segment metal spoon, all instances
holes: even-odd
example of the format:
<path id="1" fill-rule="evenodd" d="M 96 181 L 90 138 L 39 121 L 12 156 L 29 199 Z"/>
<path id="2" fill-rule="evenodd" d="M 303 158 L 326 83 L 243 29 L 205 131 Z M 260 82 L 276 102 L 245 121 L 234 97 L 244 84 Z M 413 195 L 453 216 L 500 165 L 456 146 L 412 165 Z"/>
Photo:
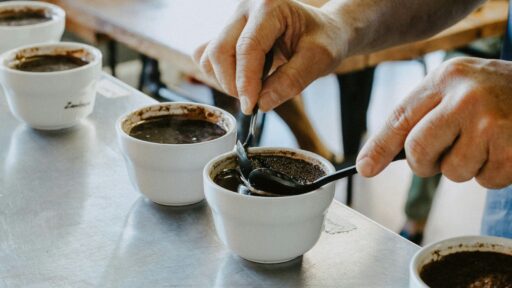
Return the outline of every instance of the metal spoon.
<path id="1" fill-rule="evenodd" d="M 278 171 L 266 168 L 259 168 L 252 171 L 249 176 L 248 181 L 250 185 L 256 192 L 250 191 L 256 194 L 260 191 L 265 191 L 266 194 L 289 195 L 294 195 L 301 194 L 313 191 L 329 183 L 342 178 L 353 175 L 357 173 L 356 166 L 354 165 L 329 175 L 322 177 L 311 183 L 307 184 L 303 184 L 296 181 L 287 175 Z M 392 160 L 395 161 L 405 159 L 405 151 L 403 150 Z"/>
<path id="2" fill-rule="evenodd" d="M 281 196 L 278 194 L 272 193 L 259 190 L 253 187 L 248 181 L 245 177 L 241 176 L 240 178 L 244 185 L 239 185 L 237 193 L 241 194 L 248 195 L 251 193 L 256 195 L 272 197 L 275 196 Z"/>
<path id="3" fill-rule="evenodd" d="M 248 179 L 249 175 L 253 169 L 251 161 L 248 156 L 248 149 L 249 145 L 254 137 L 254 133 L 256 124 L 257 122 L 258 106 L 257 104 L 252 113 L 250 121 L 249 132 L 247 137 L 243 144 L 238 140 L 235 147 L 239 166 L 240 167 L 241 175 L 247 179 Z"/>
<path id="4" fill-rule="evenodd" d="M 249 131 L 244 143 L 243 145 L 239 139 L 236 144 L 235 148 L 240 169 L 243 180 L 247 180 L 252 170 L 253 170 L 252 163 L 248 156 L 248 147 L 251 143 L 255 133 L 255 128 L 257 121 L 259 107 L 256 105 L 253 110 L 250 121 Z M 271 69 L 273 58 L 273 53 L 272 48 L 266 55 L 263 69 L 262 78 L 262 83 L 266 78 Z"/>

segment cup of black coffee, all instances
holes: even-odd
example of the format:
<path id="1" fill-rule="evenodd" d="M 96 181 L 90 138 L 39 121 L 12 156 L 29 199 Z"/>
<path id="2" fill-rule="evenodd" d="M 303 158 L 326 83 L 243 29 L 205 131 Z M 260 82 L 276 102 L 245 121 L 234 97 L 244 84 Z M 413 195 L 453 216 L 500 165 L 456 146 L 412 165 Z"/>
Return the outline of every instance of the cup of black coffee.
<path id="1" fill-rule="evenodd" d="M 66 128 L 76 125 L 84 118 L 88 116 L 93 110 L 96 93 L 96 84 L 101 74 L 102 55 L 98 49 L 88 45 L 77 43 L 59 42 L 61 43 L 36 44 L 14 49 L 4 53 L 0 57 L 0 83 L 4 88 L 10 109 L 14 116 L 33 128 L 44 130 L 54 130 Z"/>
<path id="2" fill-rule="evenodd" d="M 124 156 L 130 179 L 137 190 L 155 203 L 176 206 L 192 204 L 204 200 L 202 177 L 202 170 L 206 163 L 212 158 L 233 149 L 236 138 L 236 121 L 232 115 L 221 109 L 211 106 L 202 104 L 173 102 L 157 104 L 141 108 L 127 114 L 119 119 L 116 125 L 119 143 Z"/>
<path id="3" fill-rule="evenodd" d="M 55 42 L 59 41 L 64 31 L 65 25 L 65 13 L 63 9 L 55 5 L 43 2 L 33 1 L 10 1 L 0 3 L 0 53 L 19 47 L 31 44 L 47 42 Z"/>
<path id="4" fill-rule="evenodd" d="M 309 251 L 315 244 L 321 235 L 325 215 L 334 197 L 334 182 L 309 193 L 294 195 L 269 197 L 253 195 L 245 189 L 237 173 L 233 173 L 239 165 L 234 151 L 219 156 L 213 159 L 206 165 L 203 173 L 205 196 L 211 208 L 218 236 L 228 248 L 241 257 L 254 262 L 265 263 L 277 263 L 289 261 Z M 330 162 L 320 156 L 310 152 L 296 149 L 264 147 L 249 149 L 249 155 L 254 167 L 263 167 L 272 169 L 285 174 L 297 181 L 305 184 L 312 182 L 325 175 L 334 173 L 335 169 Z"/>
<path id="5" fill-rule="evenodd" d="M 410 288 L 429 287 L 433 288 L 456 287 L 492 287 L 499 288 L 512 287 L 512 240 L 498 237 L 482 236 L 464 236 L 444 240 L 427 246 L 418 251 L 411 261 L 410 268 Z"/>

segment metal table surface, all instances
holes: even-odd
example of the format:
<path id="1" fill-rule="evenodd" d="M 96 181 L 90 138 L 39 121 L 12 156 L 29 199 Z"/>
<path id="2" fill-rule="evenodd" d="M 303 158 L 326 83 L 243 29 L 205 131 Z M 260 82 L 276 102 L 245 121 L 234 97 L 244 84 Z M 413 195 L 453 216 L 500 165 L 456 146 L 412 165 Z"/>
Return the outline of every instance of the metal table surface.
<path id="1" fill-rule="evenodd" d="M 98 95 L 93 114 L 76 128 L 59 132 L 44 132 L 32 130 L 16 120 L 9 111 L 5 97 L 0 98 L 0 287 L 285 287 L 406 287 L 408 282 L 408 263 L 418 247 L 349 208 L 335 201 L 331 207 L 326 220 L 326 230 L 314 248 L 303 256 L 284 264 L 265 265 L 252 263 L 238 257 L 225 248 L 216 235 L 210 211 L 206 202 L 190 206 L 177 208 L 156 205 L 142 197 L 131 186 L 116 139 L 114 125 L 116 119 L 127 111 L 155 101 L 105 74 L 102 81 L 122 87 L 130 93 L 122 97 L 107 97 Z"/>

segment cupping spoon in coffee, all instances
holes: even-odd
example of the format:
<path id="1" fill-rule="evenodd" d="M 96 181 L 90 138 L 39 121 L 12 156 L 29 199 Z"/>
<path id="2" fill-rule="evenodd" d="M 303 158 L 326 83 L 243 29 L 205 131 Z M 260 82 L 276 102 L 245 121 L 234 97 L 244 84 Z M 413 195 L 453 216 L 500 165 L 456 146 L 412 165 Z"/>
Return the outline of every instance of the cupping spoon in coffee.
<path id="1" fill-rule="evenodd" d="M 258 110 L 258 105 L 256 105 L 253 110 L 250 121 L 249 130 L 248 134 L 243 145 L 238 139 L 235 148 L 240 169 L 242 175 L 240 176 L 245 177 L 245 180 L 248 179 L 249 175 L 253 169 L 251 161 L 248 156 L 248 147 L 252 141 L 254 137 L 255 131 L 255 127 L 257 122 Z M 262 75 L 262 82 L 267 77 L 272 65 L 273 57 L 273 52 L 271 49 L 266 55 Z"/>
<path id="2" fill-rule="evenodd" d="M 309 184 L 302 184 L 296 181 L 289 176 L 281 172 L 266 168 L 259 168 L 252 171 L 247 178 L 251 188 L 251 193 L 259 194 L 258 191 L 265 191 L 266 194 L 273 194 L 276 196 L 294 195 L 301 194 L 313 191 L 329 183 L 342 178 L 353 175 L 357 173 L 356 166 L 354 165 L 325 176 L 324 176 Z M 392 160 L 395 161 L 405 159 L 405 151 L 403 150 Z"/>

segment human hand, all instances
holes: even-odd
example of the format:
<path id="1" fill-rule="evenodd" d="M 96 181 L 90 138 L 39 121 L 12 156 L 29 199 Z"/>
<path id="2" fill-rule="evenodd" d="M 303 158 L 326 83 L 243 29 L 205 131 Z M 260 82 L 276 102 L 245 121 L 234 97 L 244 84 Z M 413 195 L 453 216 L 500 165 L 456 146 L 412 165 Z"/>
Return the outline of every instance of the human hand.
<path id="1" fill-rule="evenodd" d="M 448 178 L 456 182 L 465 182 L 475 177 L 479 184 L 488 188 L 501 188 L 512 184 L 512 62 L 471 58 L 457 58 L 446 62 L 439 68 L 428 75 L 420 85 L 396 108 L 382 130 L 368 141 L 359 154 L 357 161 L 357 169 L 363 176 L 370 177 L 376 175 L 386 167 L 397 153 L 404 147 L 409 165 L 418 176 L 427 177 L 441 172 Z"/>
<path id="2" fill-rule="evenodd" d="M 345 38 L 349 35 L 343 33 L 343 25 L 326 11 L 292 0 L 247 0 L 240 3 L 232 19 L 217 38 L 198 48 L 195 53 L 194 58 L 206 75 L 216 81 L 227 94 L 240 98 L 242 110 L 245 114 L 250 114 L 257 102 L 262 111 L 271 110 L 299 93 L 315 79 L 332 71 L 340 62 L 346 50 Z M 262 73 L 265 55 L 270 49 L 274 49 L 274 72 L 262 83 Z"/>

